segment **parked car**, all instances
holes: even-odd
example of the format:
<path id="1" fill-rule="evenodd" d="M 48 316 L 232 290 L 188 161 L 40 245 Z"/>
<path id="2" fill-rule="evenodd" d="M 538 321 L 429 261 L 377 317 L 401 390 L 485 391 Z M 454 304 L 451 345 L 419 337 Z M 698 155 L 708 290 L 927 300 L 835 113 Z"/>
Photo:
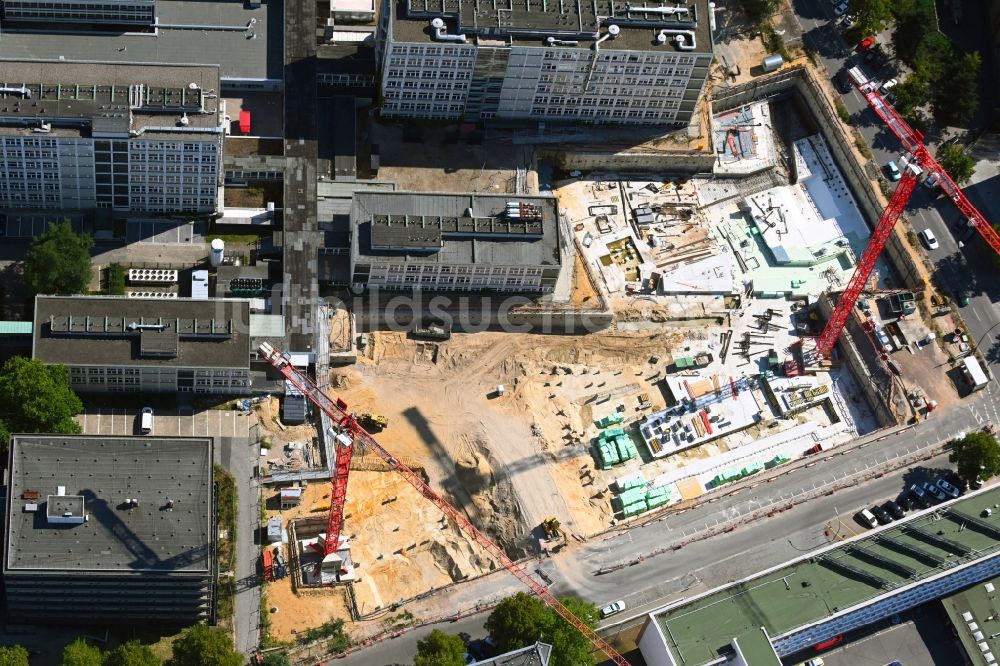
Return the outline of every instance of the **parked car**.
<path id="1" fill-rule="evenodd" d="M 937 487 L 952 498 L 958 498 L 961 494 L 961 490 L 943 478 L 939 478 L 936 482 Z"/>
<path id="2" fill-rule="evenodd" d="M 872 34 L 866 37 L 859 43 L 858 48 L 861 51 L 867 51 L 873 47 L 876 43 L 876 39 Z"/>
<path id="3" fill-rule="evenodd" d="M 837 6 L 833 9 L 835 16 L 839 17 L 844 15 L 848 11 L 849 7 L 848 3 L 843 2 Z"/>
<path id="4" fill-rule="evenodd" d="M 882 83 L 880 89 L 883 94 L 895 87 L 898 83 L 897 79 L 891 78 Z"/>
<path id="5" fill-rule="evenodd" d="M 893 522 L 893 517 L 882 506 L 876 505 L 871 508 L 871 511 L 875 516 L 879 523 L 879 524 L 886 525 Z"/>
<path id="6" fill-rule="evenodd" d="M 626 607 L 624 600 L 619 600 L 601 608 L 600 613 L 601 618 L 605 618 L 623 611 Z"/>
<path id="7" fill-rule="evenodd" d="M 921 231 L 918 234 L 927 247 L 929 249 L 933 250 L 939 248 L 939 243 L 933 231 L 928 228 Z"/>
<path id="8" fill-rule="evenodd" d="M 981 488 L 983 484 L 983 480 L 978 477 L 968 485 L 973 490 L 977 490 Z"/>
<path id="9" fill-rule="evenodd" d="M 898 520 L 904 518 L 906 514 L 906 512 L 903 507 L 893 500 L 886 501 L 883 506 L 894 518 Z"/>
<path id="10" fill-rule="evenodd" d="M 939 501 L 945 501 L 949 498 L 942 489 L 936 485 L 930 482 L 924 482 L 922 486 L 926 493 Z"/>
<path id="11" fill-rule="evenodd" d="M 963 493 L 968 490 L 968 483 L 955 472 L 953 471 L 947 473 L 944 478 L 950 483 L 959 489 L 959 491 Z"/>
<path id="12" fill-rule="evenodd" d="M 841 94 L 847 94 L 851 92 L 852 88 L 852 82 L 846 70 L 840 70 L 834 78 L 833 81 L 836 88 Z"/>
<path id="13" fill-rule="evenodd" d="M 873 513 L 867 509 L 863 509 L 855 515 L 855 519 L 861 524 L 869 528 L 873 528 L 878 525 L 878 521 Z"/>
<path id="14" fill-rule="evenodd" d="M 914 508 L 920 509 L 927 508 L 933 503 L 927 493 L 918 485 L 915 484 L 910 486 L 910 494 L 907 496 L 912 499 L 916 505 Z"/>
<path id="15" fill-rule="evenodd" d="M 929 189 L 933 189 L 938 185 L 939 179 L 939 174 L 935 172 L 930 174 L 923 182 L 923 185 Z"/>
<path id="16" fill-rule="evenodd" d="M 151 434 L 153 430 L 153 420 L 154 412 L 152 407 L 145 407 L 141 409 L 140 422 L 140 430 L 141 434 L 146 435 Z"/>
<path id="17" fill-rule="evenodd" d="M 890 180 L 894 181 L 899 181 L 901 178 L 901 174 L 899 169 L 894 161 L 889 161 L 886 165 L 885 169 L 889 176 Z"/>

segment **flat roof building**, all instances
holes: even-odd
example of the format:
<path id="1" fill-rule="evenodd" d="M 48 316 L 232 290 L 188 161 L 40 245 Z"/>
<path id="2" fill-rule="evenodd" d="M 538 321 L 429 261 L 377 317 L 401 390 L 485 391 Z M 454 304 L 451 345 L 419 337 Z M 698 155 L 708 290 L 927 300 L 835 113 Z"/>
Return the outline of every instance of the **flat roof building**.
<path id="1" fill-rule="evenodd" d="M 224 120 L 218 106 L 219 71 L 217 66 L 133 65 L 55 61 L 43 62 L 0 61 L 0 164 L 0 210 L 37 209 L 79 210 L 108 209 L 115 211 L 162 213 L 215 213 L 223 180 L 221 162 Z"/>
<path id="2" fill-rule="evenodd" d="M 981 490 L 912 515 L 902 520 L 806 555 L 744 579 L 650 613 L 637 641 L 648 666 L 699 666 L 718 663 L 734 654 L 733 640 L 752 646 L 758 656 L 745 664 L 779 664 L 777 657 L 787 657 L 822 642 L 1000 574 L 1000 514 L 982 511 L 1000 502 L 1000 487 Z"/>
<path id="3" fill-rule="evenodd" d="M 250 360 L 249 301 L 244 299 L 148 299 L 107 296 L 36 296 L 33 341 L 33 357 L 51 364 L 61 364 L 69 367 L 71 387 L 80 392 L 182 392 L 232 394 L 250 393 L 249 366 Z"/>
<path id="4" fill-rule="evenodd" d="M 634 4 L 601 0 L 585 3 L 514 0 L 502 8 L 475 0 L 383 0 L 377 36 L 383 115 L 477 121 L 490 118 L 679 126 L 689 122 L 704 86 L 712 58 L 712 11 L 707 0 L 688 0 L 668 4 L 656 0 Z"/>
<path id="5" fill-rule="evenodd" d="M 552 292 L 561 267 L 557 200 L 551 196 L 427 193 L 377 191 L 355 193 L 351 210 L 351 254 L 352 284 L 360 288 L 455 290 L 490 290 L 516 292 Z"/>
<path id="6" fill-rule="evenodd" d="M 39 61 L 58 60 L 158 65 L 211 63 L 219 68 L 222 87 L 227 90 L 280 90 L 282 86 L 283 46 L 283 2 L 264 3 L 203 0 L 170 0 L 156 3 L 154 33 L 145 32 L 147 26 L 132 26 L 128 31 L 108 30 L 97 32 L 87 22 L 60 23 L 58 33 L 43 24 L 8 26 L 5 21 L 0 47 L 0 59 Z M 61 2 L 56 10 L 49 1 L 17 0 L 18 12 L 94 12 L 94 6 L 88 2 L 86 10 L 70 9 Z M 142 1 L 124 0 L 121 4 L 101 2 L 112 15 L 125 13 L 128 6 L 142 7 Z M 0 65 L 0 79 L 8 79 Z M 66 1 L 71 6 L 80 3 Z"/>
<path id="7" fill-rule="evenodd" d="M 123 28 L 130 29 L 149 28 L 156 20 L 156 0 L 0 0 L 0 16 L 5 26 L 27 26 L 36 25 L 40 29 L 45 29 L 46 24 L 57 23 L 63 29 L 78 29 Z"/>
<path id="8" fill-rule="evenodd" d="M 154 622 L 187 624 L 211 618 L 215 561 L 212 443 L 211 438 L 179 438 L 14 434 L 10 443 L 3 566 L 8 616 L 20 623 Z"/>

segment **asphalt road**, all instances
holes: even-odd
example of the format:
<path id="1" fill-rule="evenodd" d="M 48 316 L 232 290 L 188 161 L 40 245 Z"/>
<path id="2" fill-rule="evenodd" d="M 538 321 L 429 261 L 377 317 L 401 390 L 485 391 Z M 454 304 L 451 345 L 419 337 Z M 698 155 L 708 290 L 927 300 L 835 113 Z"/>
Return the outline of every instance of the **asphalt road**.
<path id="1" fill-rule="evenodd" d="M 543 581 L 548 577 L 554 594 L 580 596 L 600 605 L 619 599 L 625 600 L 630 610 L 602 626 L 607 634 L 641 621 L 643 614 L 668 602 L 739 579 L 827 544 L 824 528 L 830 524 L 843 535 L 862 530 L 851 516 L 862 508 L 900 495 L 908 485 L 948 466 L 946 456 L 921 460 L 936 444 L 987 420 L 1000 421 L 996 397 L 998 393 L 992 386 L 964 404 L 904 432 L 871 444 L 818 460 L 815 466 L 802 467 L 773 480 L 644 526 L 633 528 L 602 540 L 575 545 L 549 559 L 525 567 Z M 467 632 L 473 639 L 482 637 L 483 612 L 453 623 L 448 621 L 418 629 L 361 651 L 335 663 L 378 666 L 411 663 L 417 640 L 435 627 L 451 633 Z M 453 612 L 514 593 L 522 588 L 502 571 L 407 607 L 418 617 L 433 617 L 435 607 Z M 748 520 L 747 524 L 727 532 L 717 533 L 727 520 Z M 796 506 L 768 517 L 769 506 L 783 507 Z M 884 472 L 888 465 L 904 467 L 896 471 Z M 678 550 L 668 550 L 675 544 L 686 544 Z M 596 572 L 614 567 L 608 574 Z"/>
<path id="2" fill-rule="evenodd" d="M 996 384 L 1000 386 L 1000 309 L 1000 285 L 990 264 L 992 250 L 975 234 L 959 247 L 959 241 L 966 237 L 965 230 L 955 231 L 963 218 L 950 200 L 940 195 L 940 191 L 918 186 L 912 195 L 905 213 L 911 220 L 914 231 L 930 228 L 939 242 L 939 248 L 927 252 L 941 281 L 953 296 L 964 290 L 971 291 L 970 304 L 959 309 L 973 340 L 977 342 L 988 362 Z M 817 50 L 829 76 L 833 76 L 846 65 L 852 66 L 861 62 L 861 56 L 842 41 L 839 31 L 832 24 L 832 7 L 824 0 L 792 0 L 802 28 L 804 41 Z M 883 168 L 891 159 L 899 162 L 901 146 L 898 140 L 880 121 L 856 89 L 841 98 L 872 151 L 876 164 Z M 966 3 L 968 14 L 963 21 L 967 25 L 985 25 L 984 8 L 974 3 Z M 967 195 L 993 223 L 1000 221 L 985 199 L 976 195 L 975 188 L 966 188 Z M 884 80 L 896 74 L 884 71 L 878 78 Z M 979 38 L 973 32 L 967 31 L 969 41 Z M 977 46 L 974 42 L 962 46 L 971 50 Z M 878 39 L 887 41 L 890 34 L 884 33 Z M 988 78 L 989 66 L 984 64 L 984 76 Z M 863 63 L 866 72 L 874 73 L 871 67 Z M 983 106 L 991 103 L 984 99 Z"/>

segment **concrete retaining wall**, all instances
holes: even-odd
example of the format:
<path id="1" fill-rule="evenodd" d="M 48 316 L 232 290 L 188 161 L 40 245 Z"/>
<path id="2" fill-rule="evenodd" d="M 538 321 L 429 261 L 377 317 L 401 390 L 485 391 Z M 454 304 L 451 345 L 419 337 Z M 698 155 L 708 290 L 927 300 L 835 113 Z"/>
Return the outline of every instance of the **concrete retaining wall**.
<path id="1" fill-rule="evenodd" d="M 538 147 L 538 152 L 541 158 L 552 160 L 562 171 L 580 170 L 585 171 L 599 170 L 604 171 L 634 171 L 658 173 L 668 171 L 672 173 L 711 173 L 717 157 L 709 148 L 707 152 L 680 151 L 672 152 L 668 150 L 646 153 L 631 153 L 592 151 L 567 151 Z"/>
<path id="2" fill-rule="evenodd" d="M 895 417 L 887 398 L 891 393 L 892 377 L 884 364 L 868 362 L 855 342 L 856 338 L 862 344 L 871 345 L 862 337 L 864 333 L 858 329 L 856 318 L 850 317 L 837 342 L 839 357 L 847 366 L 873 412 L 880 428 L 898 425 Z M 817 304 L 823 318 L 828 319 L 833 309 L 833 304 L 827 295 L 823 294 Z"/>
<path id="3" fill-rule="evenodd" d="M 813 115 L 820 132 L 829 145 L 832 155 L 852 192 L 856 202 L 870 227 L 874 228 L 884 208 L 877 190 L 871 183 L 863 165 L 859 162 L 851 148 L 853 138 L 843 130 L 840 119 L 808 69 L 798 66 L 736 86 L 715 90 L 713 104 L 716 114 L 751 102 L 782 95 L 797 94 L 807 108 Z M 925 285 L 907 250 L 903 227 L 898 223 L 895 232 L 888 240 L 883 253 L 902 283 L 895 286 L 922 289 Z"/>

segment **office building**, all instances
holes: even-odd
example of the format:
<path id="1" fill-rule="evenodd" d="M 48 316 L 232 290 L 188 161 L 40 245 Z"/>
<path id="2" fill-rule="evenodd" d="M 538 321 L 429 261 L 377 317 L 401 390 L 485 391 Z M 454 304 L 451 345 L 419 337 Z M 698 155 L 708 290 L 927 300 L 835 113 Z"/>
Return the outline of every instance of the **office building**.
<path id="1" fill-rule="evenodd" d="M 219 72 L 216 66 L 143 66 L 94 63 L 0 61 L 0 174 L 0 209 L 46 209 L 69 210 L 108 209 L 119 212 L 211 214 L 217 209 L 222 181 L 221 157 L 224 128 L 218 105 Z"/>
<path id="2" fill-rule="evenodd" d="M 552 196 L 428 193 L 372 191 L 355 193 L 351 210 L 351 282 L 357 288 L 411 289 L 477 291 L 483 290 L 547 293 L 553 291 L 561 266 L 557 203 Z"/>
<path id="3" fill-rule="evenodd" d="M 135 30 L 152 26 L 156 19 L 156 0 L 0 0 L 0 19 L 6 27 L 12 26 L 35 25 L 40 29 L 55 23 L 61 30 L 83 29 L 120 28 Z"/>
<path id="4" fill-rule="evenodd" d="M 47 363 L 64 365 L 69 368 L 71 387 L 80 392 L 141 392 L 245 394 L 250 393 L 250 364 L 249 301 L 242 299 L 151 299 L 108 296 L 36 296 L 32 356 Z"/>
<path id="5" fill-rule="evenodd" d="M 676 126 L 688 123 L 704 86 L 712 59 L 712 11 L 707 0 L 685 0 L 678 4 L 655 1 L 629 4 L 603 0 L 582 3 L 563 0 L 515 0 L 503 6 L 474 0 L 383 0 L 377 39 L 380 61 L 383 116 L 466 120 L 496 119 L 661 125 Z"/>
<path id="6" fill-rule="evenodd" d="M 977 491 L 800 557 L 747 578 L 649 613 L 637 642 L 648 666 L 699 666 L 724 663 L 747 664 L 751 666 L 780 666 L 782 659 L 841 641 L 846 633 L 1000 575 L 1000 513 L 991 510 L 1000 500 L 1000 487 Z"/>
<path id="7" fill-rule="evenodd" d="M 31 61 L 112 62 L 124 65 L 200 64 L 209 63 L 218 66 L 222 93 L 250 91 L 279 91 L 283 88 L 283 3 L 236 2 L 225 0 L 171 0 L 154 4 L 151 0 L 0 0 L 0 10 L 17 19 L 1 18 L 0 60 Z M 9 80 L 0 62 L 0 82 Z"/>
<path id="8" fill-rule="evenodd" d="M 208 438 L 180 438 L 15 434 L 10 441 L 3 568 L 8 621 L 20 624 L 148 623 L 185 625 L 212 618 L 215 547 L 212 440 Z"/>

